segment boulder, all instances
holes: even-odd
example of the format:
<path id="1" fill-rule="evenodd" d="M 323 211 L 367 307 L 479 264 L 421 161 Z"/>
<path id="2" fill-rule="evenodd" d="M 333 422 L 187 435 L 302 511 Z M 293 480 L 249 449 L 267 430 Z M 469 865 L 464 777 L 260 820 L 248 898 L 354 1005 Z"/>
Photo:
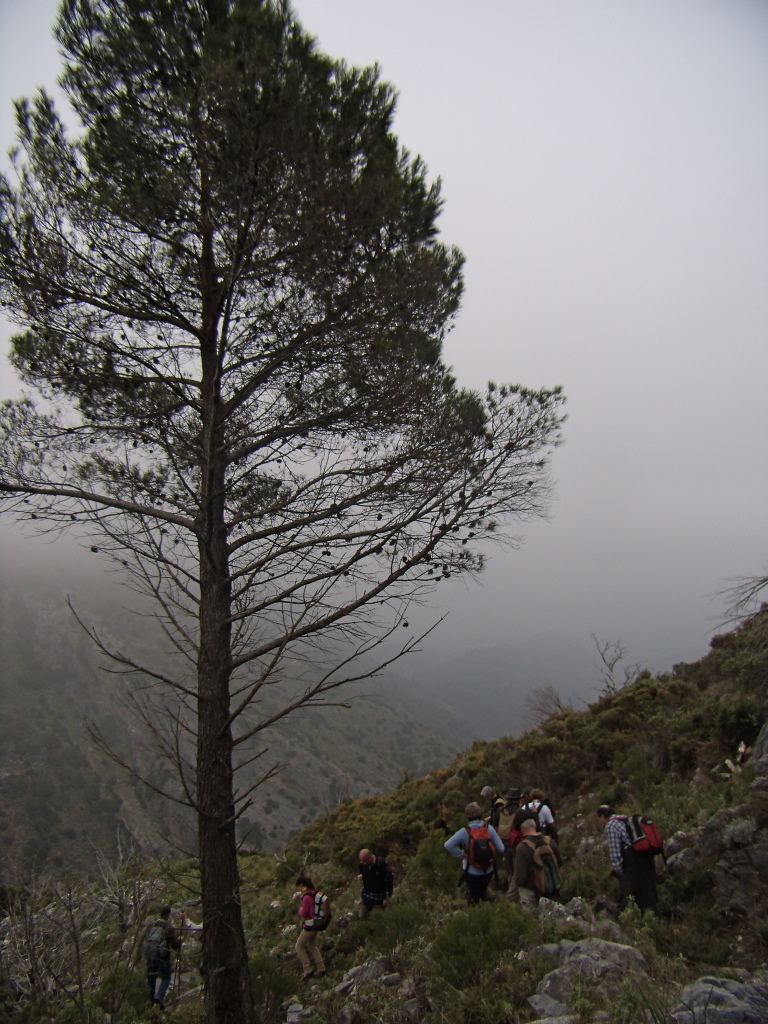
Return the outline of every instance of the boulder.
<path id="1" fill-rule="evenodd" d="M 532 1024 L 579 1024 L 579 1017 L 571 1015 L 564 1016 L 540 1018 L 530 1023 Z"/>
<path id="2" fill-rule="evenodd" d="M 540 920 L 549 922 L 555 925 L 580 925 L 586 932 L 591 932 L 591 928 L 595 921 L 594 913 L 588 903 L 580 897 L 575 897 L 568 904 L 563 905 L 542 897 L 539 902 L 538 913 Z"/>
<path id="3" fill-rule="evenodd" d="M 679 853 L 686 848 L 691 846 L 695 838 L 695 834 L 690 832 L 682 831 L 677 831 L 665 844 L 665 854 L 668 860 Z"/>
<path id="4" fill-rule="evenodd" d="M 535 1012 L 555 1016 L 559 1013 L 567 1012 L 574 986 L 598 984 L 602 992 L 609 996 L 619 997 L 622 987 L 622 981 L 627 974 L 645 976 L 645 960 L 642 954 L 634 947 L 597 938 L 590 938 L 575 942 L 565 941 L 536 948 L 533 952 L 556 962 L 558 966 L 547 974 L 538 985 L 536 995 L 530 998 L 529 1002 Z M 555 1004 L 564 1007 L 564 1011 L 557 1011 Z M 543 1002 L 541 997 L 545 997 L 552 1002 Z"/>
<path id="5" fill-rule="evenodd" d="M 528 999 L 528 1001 L 534 1011 L 539 1014 L 550 1020 L 555 1019 L 561 1020 L 568 1015 L 568 1006 L 556 1000 L 545 994 L 536 994 Z"/>
<path id="6" fill-rule="evenodd" d="M 748 917 L 764 915 L 768 898 L 768 835 L 763 831 L 760 841 L 747 847 L 728 849 L 708 872 L 713 882 L 716 905 L 724 914 Z"/>
<path id="7" fill-rule="evenodd" d="M 761 769 L 760 761 L 768 760 L 768 719 L 766 719 L 753 745 L 749 761 L 757 764 L 757 775 Z M 768 764 L 765 768 L 764 774 L 768 776 Z"/>
<path id="8" fill-rule="evenodd" d="M 726 825 L 739 816 L 738 809 L 725 808 L 716 812 L 701 829 L 696 840 L 696 850 L 699 855 L 705 858 L 714 858 L 718 856 L 725 850 L 726 846 L 723 835 Z"/>
<path id="9" fill-rule="evenodd" d="M 670 1022 L 677 1024 L 765 1024 L 768 1019 L 768 984 L 759 982 L 743 982 L 713 977 L 704 977 L 685 988 L 681 994 L 679 1004 L 670 1014 Z"/>
<path id="10" fill-rule="evenodd" d="M 668 857 L 666 864 L 667 870 L 672 874 L 685 874 L 695 869 L 700 864 L 700 859 L 696 852 L 693 848 L 688 847 L 682 849 L 673 855 Z"/>

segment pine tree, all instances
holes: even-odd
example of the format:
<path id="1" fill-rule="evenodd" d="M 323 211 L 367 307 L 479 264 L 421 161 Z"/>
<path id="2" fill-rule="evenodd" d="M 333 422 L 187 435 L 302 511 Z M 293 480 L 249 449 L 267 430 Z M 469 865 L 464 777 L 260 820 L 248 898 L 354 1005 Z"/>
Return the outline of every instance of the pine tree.
<path id="1" fill-rule="evenodd" d="M 258 0 L 65 0 L 56 32 L 65 57 L 64 85 L 83 130 L 71 139 L 45 93 L 18 105 L 19 145 L 12 173 L 0 179 L 0 279 L 4 305 L 21 329 L 12 341 L 12 362 L 32 398 L 5 403 L 0 414 L 0 490 L 6 510 L 50 529 L 79 528 L 136 588 L 152 596 L 179 672 L 109 649 L 118 668 L 169 695 L 173 727 L 158 738 L 177 765 L 178 792 L 197 814 L 205 935 L 206 1019 L 212 1024 L 244 1024 L 254 1019 L 239 895 L 236 825 L 252 794 L 236 787 L 237 765 L 254 757 L 248 746 L 278 719 L 371 672 L 392 654 L 373 656 L 406 622 L 407 605 L 448 578 L 481 570 L 483 541 L 505 539 L 501 526 L 543 513 L 548 495 L 547 462 L 561 425 L 561 392 L 490 386 L 485 397 L 460 389 L 441 359 L 441 348 L 460 301 L 462 255 L 436 239 L 440 184 L 429 184 L 424 164 L 401 149 L 391 130 L 395 95 L 374 68 L 354 69 L 320 54 L 285 2 Z M 259 701 L 288 675 L 296 686 L 267 712 Z"/>

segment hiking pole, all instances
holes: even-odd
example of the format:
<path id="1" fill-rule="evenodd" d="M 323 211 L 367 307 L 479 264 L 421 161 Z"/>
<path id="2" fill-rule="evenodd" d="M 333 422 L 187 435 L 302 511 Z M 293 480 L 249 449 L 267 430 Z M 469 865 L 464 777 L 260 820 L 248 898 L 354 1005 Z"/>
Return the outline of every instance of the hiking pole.
<path id="1" fill-rule="evenodd" d="M 175 972 L 174 989 L 175 999 L 179 998 L 181 987 L 181 959 L 182 955 L 184 931 L 186 920 L 186 914 L 182 910 L 180 913 L 181 926 L 179 932 L 179 948 L 177 954 L 176 968 Z"/>

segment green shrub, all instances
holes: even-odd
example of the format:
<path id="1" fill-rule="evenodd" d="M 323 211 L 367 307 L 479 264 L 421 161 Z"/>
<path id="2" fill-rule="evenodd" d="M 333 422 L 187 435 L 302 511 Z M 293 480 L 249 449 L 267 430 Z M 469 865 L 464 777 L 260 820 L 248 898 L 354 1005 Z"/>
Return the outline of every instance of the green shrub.
<path id="1" fill-rule="evenodd" d="M 282 960 L 264 953 L 257 953 L 252 951 L 249 955 L 249 966 L 255 1001 L 260 1013 L 260 1020 L 266 1023 L 283 1019 L 281 1006 L 297 989 L 297 974 L 292 970 L 287 968 Z"/>
<path id="2" fill-rule="evenodd" d="M 452 893 L 456 890 L 459 872 L 459 861 L 447 854 L 444 845 L 445 838 L 443 834 L 433 833 L 425 838 L 419 845 L 415 854 L 408 866 L 406 880 L 434 892 Z"/>
<path id="3" fill-rule="evenodd" d="M 465 1024 L 496 1024 L 516 1019 L 512 1017 L 515 1007 L 506 988 L 492 984 L 482 984 L 451 994 L 451 998 L 444 1018 Z"/>
<path id="4" fill-rule="evenodd" d="M 429 950 L 433 978 L 457 989 L 466 989 L 480 981 L 483 972 L 496 966 L 503 954 L 526 947 L 531 938 L 538 931 L 536 922 L 517 905 L 505 901 L 482 903 L 452 916 L 439 930 Z"/>
<path id="5" fill-rule="evenodd" d="M 735 753 L 739 743 L 743 741 L 750 745 L 757 736 L 765 720 L 762 697 L 756 695 L 734 694 L 720 699 L 716 713 L 717 733 L 725 750 Z"/>
<path id="6" fill-rule="evenodd" d="M 429 915 L 425 906 L 409 901 L 394 900 L 382 911 L 375 910 L 366 921 L 358 922 L 354 927 L 355 937 L 359 939 L 359 944 L 385 955 L 396 956 L 407 942 L 417 937 L 426 923 Z"/>

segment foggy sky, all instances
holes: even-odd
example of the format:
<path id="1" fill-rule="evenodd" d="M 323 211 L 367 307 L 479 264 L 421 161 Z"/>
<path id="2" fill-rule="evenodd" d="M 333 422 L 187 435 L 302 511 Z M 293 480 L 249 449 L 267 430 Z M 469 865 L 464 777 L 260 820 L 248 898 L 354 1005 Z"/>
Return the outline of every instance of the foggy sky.
<path id="1" fill-rule="evenodd" d="M 550 521 L 520 527 L 526 541 L 519 552 L 494 552 L 482 585 L 439 590 L 432 613 L 450 609 L 449 621 L 427 644 L 435 657 L 554 631 L 589 645 L 589 633 L 627 644 L 629 658 L 660 668 L 703 655 L 724 617 L 723 587 L 734 577 L 762 573 L 768 564 L 767 375 L 768 279 L 768 5 L 760 0 L 578 0 L 304 0 L 296 9 L 324 50 L 353 64 L 377 63 L 400 94 L 395 128 L 403 144 L 421 155 L 443 184 L 442 238 L 467 254 L 464 307 L 444 351 L 461 384 L 482 388 L 488 379 L 536 387 L 563 384 L 568 398 L 566 442 L 552 462 L 557 488 Z M 59 61 L 48 28 L 56 15 L 54 0 L 0 1 L 0 147 L 4 153 L 14 140 L 10 99 L 54 82 Z M 2 365 L 0 397 L 18 393 L 9 368 Z M 15 531 L 2 534 L 4 558 L 18 542 Z M 22 557 L 37 558 L 41 542 L 28 541 Z"/>

